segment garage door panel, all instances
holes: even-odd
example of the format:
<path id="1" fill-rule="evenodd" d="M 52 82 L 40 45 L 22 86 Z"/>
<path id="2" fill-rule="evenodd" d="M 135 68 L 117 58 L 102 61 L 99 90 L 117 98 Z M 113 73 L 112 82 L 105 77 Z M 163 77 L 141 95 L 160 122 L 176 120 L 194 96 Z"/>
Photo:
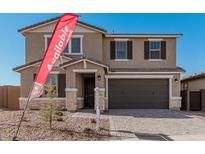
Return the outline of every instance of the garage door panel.
<path id="1" fill-rule="evenodd" d="M 109 108 L 146 108 L 144 109 L 153 108 L 168 108 L 168 98 L 169 100 L 168 93 L 169 95 L 168 80 L 166 79 L 110 79 L 108 83 L 109 88 Z"/>

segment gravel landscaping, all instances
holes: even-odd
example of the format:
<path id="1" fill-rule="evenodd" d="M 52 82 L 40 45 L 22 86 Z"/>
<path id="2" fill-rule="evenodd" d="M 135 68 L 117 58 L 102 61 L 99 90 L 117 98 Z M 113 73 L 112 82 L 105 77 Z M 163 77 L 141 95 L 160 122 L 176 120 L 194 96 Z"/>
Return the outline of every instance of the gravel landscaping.
<path id="1" fill-rule="evenodd" d="M 66 111 L 64 112 L 62 117 L 63 121 L 54 121 L 51 130 L 49 127 L 48 122 L 43 121 L 39 115 L 39 111 L 27 111 L 23 120 L 18 137 L 18 140 L 29 141 L 38 141 L 42 140 L 53 141 L 78 141 L 82 140 L 87 141 L 94 140 L 111 140 L 109 129 L 110 128 L 109 123 L 109 118 L 102 118 L 100 122 L 100 131 L 96 134 L 95 129 L 96 124 L 94 118 L 86 117 L 80 117 L 74 116 L 73 117 L 74 113 L 70 113 Z M 0 111 L 0 136 L 1 140 L 11 140 L 17 127 L 18 122 L 23 111 Z"/>

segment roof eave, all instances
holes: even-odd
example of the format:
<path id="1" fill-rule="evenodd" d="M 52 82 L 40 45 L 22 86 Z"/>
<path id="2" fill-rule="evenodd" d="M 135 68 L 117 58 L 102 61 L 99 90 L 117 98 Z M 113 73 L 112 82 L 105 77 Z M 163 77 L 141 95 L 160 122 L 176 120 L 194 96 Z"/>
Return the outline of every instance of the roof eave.
<path id="1" fill-rule="evenodd" d="M 18 32 L 24 35 L 25 33 L 33 29 L 35 29 L 39 27 L 43 27 L 41 26 L 46 25 L 56 22 L 59 18 L 60 17 L 56 17 L 45 21 L 40 22 L 26 27 L 19 29 Z M 87 26 L 88 28 L 93 29 L 104 34 L 108 33 L 107 32 L 106 30 L 92 25 L 86 23 L 81 21 L 77 21 L 77 24 L 84 25 L 82 26 Z"/>
<path id="2" fill-rule="evenodd" d="M 179 38 L 183 36 L 183 34 L 106 34 L 105 37 L 116 38 L 116 37 L 121 38 L 131 37 L 138 38 L 150 37 L 153 38 L 162 38 L 160 37 L 167 38 Z"/>

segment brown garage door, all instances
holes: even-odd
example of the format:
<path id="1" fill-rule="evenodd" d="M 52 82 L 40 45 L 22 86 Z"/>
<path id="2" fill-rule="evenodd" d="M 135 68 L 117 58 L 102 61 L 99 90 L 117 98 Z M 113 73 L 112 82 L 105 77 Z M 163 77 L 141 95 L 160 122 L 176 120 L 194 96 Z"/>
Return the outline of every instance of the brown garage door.
<path id="1" fill-rule="evenodd" d="M 166 109 L 168 108 L 169 92 L 169 83 L 167 79 L 109 79 L 108 83 L 109 107 L 111 109 Z"/>

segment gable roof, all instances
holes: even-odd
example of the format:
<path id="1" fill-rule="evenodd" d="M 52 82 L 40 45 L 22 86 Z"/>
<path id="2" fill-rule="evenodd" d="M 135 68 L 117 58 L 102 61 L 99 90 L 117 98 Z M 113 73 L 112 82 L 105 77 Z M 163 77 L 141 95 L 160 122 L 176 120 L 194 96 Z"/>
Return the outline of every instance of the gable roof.
<path id="1" fill-rule="evenodd" d="M 34 28 L 40 27 L 44 25 L 56 22 L 59 18 L 60 16 L 53 18 L 37 23 L 29 26 L 27 26 L 18 30 L 18 32 L 23 33 L 32 29 L 36 29 Z M 106 33 L 108 32 L 106 30 L 90 24 L 83 22 L 78 20 L 77 23 L 78 24 L 83 26 L 87 26 L 85 27 L 90 28 L 97 31 L 105 34 Z"/>
<path id="2" fill-rule="evenodd" d="M 29 63 L 24 64 L 17 67 L 13 68 L 14 71 L 18 72 L 27 68 L 40 64 L 42 59 L 38 59 L 38 60 L 33 61 Z M 62 57 L 67 59 L 72 60 L 72 58 L 65 54 L 63 54 Z"/>
<path id="3" fill-rule="evenodd" d="M 64 68 L 68 66 L 73 65 L 77 63 L 82 62 L 84 60 L 91 63 L 98 65 L 102 67 L 108 68 L 108 65 L 104 64 L 101 62 L 91 58 L 84 56 L 80 56 L 76 58 L 64 63 L 59 66 L 62 68 Z"/>
<path id="4" fill-rule="evenodd" d="M 13 72 L 14 71 L 18 72 L 29 67 L 34 66 L 38 64 L 40 64 L 41 60 L 41 59 L 25 64 L 21 65 L 17 67 L 13 68 Z"/>
<path id="5" fill-rule="evenodd" d="M 181 78 L 181 82 L 184 82 L 194 80 L 201 79 L 205 78 L 205 72 L 200 72 L 202 73 L 196 73 L 182 79 Z"/>

